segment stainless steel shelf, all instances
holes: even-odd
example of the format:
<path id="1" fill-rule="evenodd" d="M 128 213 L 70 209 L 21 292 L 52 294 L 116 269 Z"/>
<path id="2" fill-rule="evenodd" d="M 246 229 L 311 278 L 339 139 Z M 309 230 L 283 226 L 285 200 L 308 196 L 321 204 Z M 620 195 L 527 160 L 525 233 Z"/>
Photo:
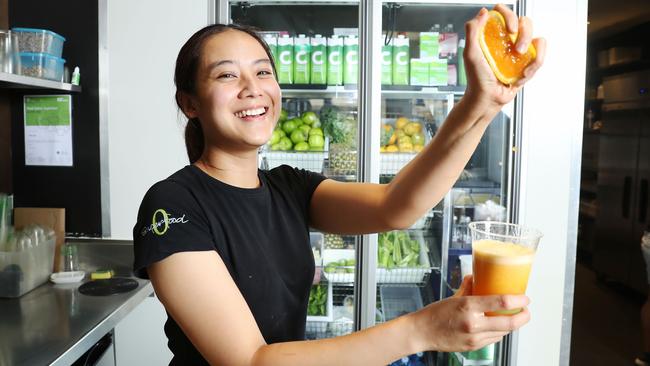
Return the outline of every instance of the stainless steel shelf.
<path id="1" fill-rule="evenodd" d="M 25 89 L 42 89 L 57 90 L 75 92 L 81 92 L 81 86 L 76 85 L 38 78 L 26 76 L 0 72 L 0 87 L 4 88 Z"/>
<path id="2" fill-rule="evenodd" d="M 341 86 L 326 86 L 321 87 L 305 85 L 302 89 L 300 85 L 287 85 L 281 84 L 282 92 L 283 97 L 294 98 L 347 98 L 358 99 L 358 90 L 359 89 Z"/>

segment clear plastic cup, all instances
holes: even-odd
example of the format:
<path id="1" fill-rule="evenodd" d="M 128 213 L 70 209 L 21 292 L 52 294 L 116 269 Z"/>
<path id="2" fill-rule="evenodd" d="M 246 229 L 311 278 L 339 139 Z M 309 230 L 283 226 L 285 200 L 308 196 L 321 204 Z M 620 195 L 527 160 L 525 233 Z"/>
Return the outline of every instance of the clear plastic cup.
<path id="1" fill-rule="evenodd" d="M 540 231 L 515 224 L 485 221 L 487 222 L 473 222 L 469 224 L 472 241 L 473 267 L 473 295 L 525 294 L 534 256 L 542 235 Z M 485 313 L 489 316 L 500 315 L 510 315 L 518 313 L 522 309 L 515 309 Z"/>

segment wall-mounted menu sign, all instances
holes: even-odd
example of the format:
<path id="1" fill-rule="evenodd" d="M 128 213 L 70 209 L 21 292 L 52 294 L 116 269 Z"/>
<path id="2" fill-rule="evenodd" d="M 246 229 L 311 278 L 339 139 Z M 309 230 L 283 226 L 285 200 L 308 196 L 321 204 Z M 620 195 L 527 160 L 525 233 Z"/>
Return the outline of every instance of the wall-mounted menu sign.
<path id="1" fill-rule="evenodd" d="M 25 165 L 32 166 L 73 166 L 71 95 L 25 95 L 24 100 L 25 159 Z"/>

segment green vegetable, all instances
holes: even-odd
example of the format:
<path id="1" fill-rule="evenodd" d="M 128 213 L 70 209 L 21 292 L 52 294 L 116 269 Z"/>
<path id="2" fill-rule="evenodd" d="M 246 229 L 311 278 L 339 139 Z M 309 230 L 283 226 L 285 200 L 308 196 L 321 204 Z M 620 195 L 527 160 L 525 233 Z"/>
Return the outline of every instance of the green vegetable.
<path id="1" fill-rule="evenodd" d="M 337 108 L 332 106 L 322 107 L 320 114 L 320 118 L 323 130 L 326 135 L 330 137 L 330 142 L 336 144 L 351 144 L 356 140 L 357 122 L 354 118 L 341 111 Z"/>
<path id="2" fill-rule="evenodd" d="M 406 231 L 392 231 L 390 232 L 380 233 L 378 239 L 378 266 L 381 268 L 407 268 L 419 267 L 420 245 L 417 240 L 411 239 Z"/>
<path id="3" fill-rule="evenodd" d="M 327 285 L 313 285 L 310 291 L 309 298 L 309 302 L 307 314 L 311 316 L 325 316 L 326 314 L 327 292 Z"/>
<path id="4" fill-rule="evenodd" d="M 335 262 L 331 262 L 327 264 L 323 270 L 327 273 L 338 273 L 342 274 L 347 273 L 355 273 L 355 266 L 356 262 L 355 259 L 342 259 Z"/>

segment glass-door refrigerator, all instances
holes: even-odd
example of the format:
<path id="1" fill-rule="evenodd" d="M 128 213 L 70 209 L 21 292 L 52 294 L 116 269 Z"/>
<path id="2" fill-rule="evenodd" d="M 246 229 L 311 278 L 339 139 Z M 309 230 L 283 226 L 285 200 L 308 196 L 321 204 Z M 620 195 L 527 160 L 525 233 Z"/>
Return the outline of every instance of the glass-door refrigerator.
<path id="1" fill-rule="evenodd" d="M 462 57 L 465 42 L 464 23 L 476 15 L 481 7 L 493 8 L 494 3 L 457 1 L 220 1 L 216 5 L 216 22 L 252 25 L 259 29 L 273 53 L 282 93 L 282 116 L 268 144 L 259 150 L 259 161 L 261 169 L 270 169 L 283 164 L 318 172 L 339 181 L 387 183 L 433 139 L 451 109 L 462 98 L 467 84 Z M 513 132 L 518 122 L 514 117 L 514 102 L 505 107 L 490 124 L 478 147 L 457 181 L 442 200 L 408 229 L 362 236 L 343 236 L 327 233 L 311 232 L 311 242 L 317 267 L 309 303 L 306 334 L 309 339 L 334 337 L 393 319 L 451 295 L 457 290 L 463 275 L 471 272 L 469 222 L 481 220 L 505 221 L 512 219 Z M 418 354 L 394 361 L 393 365 L 501 365 L 505 362 L 511 340 L 507 338 L 502 342 L 475 352 L 433 353 Z M 516 11 L 517 3 L 505 3 Z"/>

